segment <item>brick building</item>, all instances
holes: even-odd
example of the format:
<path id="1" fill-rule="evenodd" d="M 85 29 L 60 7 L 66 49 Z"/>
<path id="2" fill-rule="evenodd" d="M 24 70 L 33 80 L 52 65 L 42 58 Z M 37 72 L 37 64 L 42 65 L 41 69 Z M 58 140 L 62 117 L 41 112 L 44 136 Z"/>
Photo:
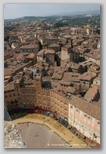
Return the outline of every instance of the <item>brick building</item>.
<path id="1" fill-rule="evenodd" d="M 72 96 L 69 106 L 69 121 L 68 119 L 69 124 L 75 127 L 80 132 L 85 136 L 98 143 L 100 143 L 100 107 L 98 107 L 98 108 L 91 103 L 87 103 L 89 102 L 83 100 L 80 98 L 73 96 Z"/>
<path id="2" fill-rule="evenodd" d="M 69 60 L 73 61 L 74 59 L 74 54 L 70 47 L 65 47 L 65 46 L 61 48 L 61 60 Z"/>
<path id="3" fill-rule="evenodd" d="M 97 75 L 91 72 L 86 72 L 81 75 L 80 76 L 81 90 L 81 92 L 86 92 L 89 88 L 93 81 L 93 80 L 96 76 Z"/>
<path id="4" fill-rule="evenodd" d="M 24 45 L 20 47 L 20 52 L 23 53 L 37 53 L 39 50 L 39 44 L 33 45 L 29 45 L 31 44 L 28 45 Z"/>
<path id="5" fill-rule="evenodd" d="M 55 63 L 55 50 L 51 49 L 47 48 L 49 49 L 43 49 L 38 52 L 37 56 L 37 60 L 38 62 L 41 61 L 48 62 L 46 63 L 54 65 Z"/>
<path id="6" fill-rule="evenodd" d="M 21 81 L 17 80 L 16 82 L 12 84 L 12 88 L 5 89 L 4 98 L 5 96 L 5 105 L 9 111 L 9 109 L 12 109 L 19 108 L 28 109 L 32 109 L 39 108 L 48 110 L 56 114 L 58 118 L 60 118 L 68 122 L 70 126 L 76 127 L 77 130 L 81 132 L 84 136 L 86 136 L 92 140 L 98 142 L 96 143 L 100 143 L 100 108 L 94 107 L 96 106 L 91 104 L 86 101 L 85 101 L 80 98 L 73 96 L 68 97 L 68 98 L 55 91 L 48 89 L 43 89 L 42 86 L 42 80 L 40 76 L 36 76 L 34 80 L 31 82 L 33 83 L 28 85 L 28 84 L 21 87 Z"/>

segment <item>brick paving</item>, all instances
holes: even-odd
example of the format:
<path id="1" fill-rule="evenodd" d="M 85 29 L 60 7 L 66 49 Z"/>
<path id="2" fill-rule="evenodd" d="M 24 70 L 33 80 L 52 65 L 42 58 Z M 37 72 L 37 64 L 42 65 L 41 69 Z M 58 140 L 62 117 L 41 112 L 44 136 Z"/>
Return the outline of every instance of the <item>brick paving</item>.
<path id="1" fill-rule="evenodd" d="M 17 127 L 20 132 L 22 137 L 24 141 L 27 146 L 27 148 L 71 148 L 89 148 L 87 144 L 83 141 L 77 137 L 66 128 L 59 123 L 53 119 L 49 117 L 39 114 L 29 114 L 21 118 L 12 121 L 14 122 L 14 123 Z"/>
<path id="2" fill-rule="evenodd" d="M 20 132 L 23 139 L 28 149 L 29 148 L 70 148 L 70 145 L 68 144 L 56 134 L 51 129 L 44 125 L 33 123 L 24 123 L 19 124 L 16 124 L 17 128 Z"/>

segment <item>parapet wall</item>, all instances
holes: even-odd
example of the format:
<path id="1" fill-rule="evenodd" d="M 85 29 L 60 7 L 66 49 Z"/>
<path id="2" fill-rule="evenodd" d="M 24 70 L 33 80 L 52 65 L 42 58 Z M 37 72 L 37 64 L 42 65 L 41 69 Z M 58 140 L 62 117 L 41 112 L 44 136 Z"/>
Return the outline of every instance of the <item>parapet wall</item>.
<path id="1" fill-rule="evenodd" d="M 17 129 L 13 123 L 12 123 L 10 115 L 9 117 L 9 112 L 8 114 L 6 107 L 4 110 L 4 148 L 25 148 L 26 147 L 24 141 L 23 141 L 19 131 Z"/>

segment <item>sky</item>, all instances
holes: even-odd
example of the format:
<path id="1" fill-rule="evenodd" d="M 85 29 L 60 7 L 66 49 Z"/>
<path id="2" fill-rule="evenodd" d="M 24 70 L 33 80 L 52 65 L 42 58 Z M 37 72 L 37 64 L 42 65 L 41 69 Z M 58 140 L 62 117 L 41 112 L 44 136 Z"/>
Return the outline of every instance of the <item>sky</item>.
<path id="1" fill-rule="evenodd" d="M 27 16 L 41 16 L 58 15 L 59 13 L 70 12 L 74 12 L 85 11 L 94 10 L 98 10 L 100 9 L 100 5 L 98 4 L 70 4 L 72 3 L 65 4 L 59 3 L 61 4 L 42 4 L 44 3 L 38 4 L 18 4 L 14 3 L 16 4 L 5 4 L 4 7 L 4 19 L 11 19 Z"/>

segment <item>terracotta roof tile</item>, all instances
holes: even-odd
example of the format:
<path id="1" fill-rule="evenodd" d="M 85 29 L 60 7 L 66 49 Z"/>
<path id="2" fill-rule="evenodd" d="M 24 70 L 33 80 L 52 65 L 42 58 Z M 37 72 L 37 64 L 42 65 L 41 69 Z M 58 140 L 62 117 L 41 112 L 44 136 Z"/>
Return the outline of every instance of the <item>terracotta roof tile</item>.
<path id="1" fill-rule="evenodd" d="M 86 102 L 88 101 L 83 100 L 80 98 L 73 96 L 71 96 L 71 100 L 69 101 L 70 103 L 71 104 L 77 108 L 81 110 L 87 114 L 99 120 L 100 120 L 100 108 L 99 108 L 91 103 Z"/>

